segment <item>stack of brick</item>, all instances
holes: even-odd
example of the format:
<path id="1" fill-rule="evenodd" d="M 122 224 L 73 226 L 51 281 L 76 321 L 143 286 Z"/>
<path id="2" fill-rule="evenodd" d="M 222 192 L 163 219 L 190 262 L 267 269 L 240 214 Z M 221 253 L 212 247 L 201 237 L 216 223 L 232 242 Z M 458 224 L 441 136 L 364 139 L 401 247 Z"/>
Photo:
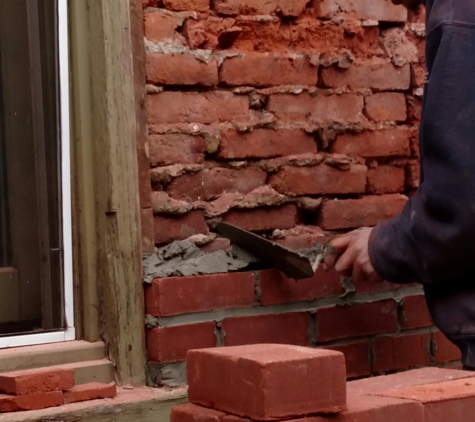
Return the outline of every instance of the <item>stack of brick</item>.
<path id="1" fill-rule="evenodd" d="M 115 397 L 117 393 L 115 383 L 105 384 L 94 382 L 75 386 L 74 370 L 60 367 L 50 367 L 39 369 L 19 371 L 0 374 L 0 408 L 0 412 L 6 412 L 35 410 L 59 406 L 70 403 L 98 399 Z"/>
<path id="2" fill-rule="evenodd" d="M 358 422 L 376 421 L 397 422 L 440 422 L 469 420 L 475 405 L 475 375 L 471 372 L 450 369 L 426 368 L 403 373 L 349 382 L 345 385 L 344 374 L 344 360 L 338 352 L 322 352 L 282 346 L 258 345 L 232 348 L 225 352 L 207 351 L 193 352 L 189 354 L 190 403 L 174 407 L 171 414 L 171 422 L 253 422 L 275 420 L 297 422 Z"/>

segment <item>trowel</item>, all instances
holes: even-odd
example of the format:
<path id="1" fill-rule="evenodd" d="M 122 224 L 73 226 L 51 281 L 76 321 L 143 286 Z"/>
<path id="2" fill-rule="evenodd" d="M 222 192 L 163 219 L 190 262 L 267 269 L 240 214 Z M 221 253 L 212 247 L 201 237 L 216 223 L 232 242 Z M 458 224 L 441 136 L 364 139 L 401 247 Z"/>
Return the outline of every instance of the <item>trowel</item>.
<path id="1" fill-rule="evenodd" d="M 288 249 L 274 242 L 253 233 L 230 224 L 221 222 L 217 226 L 217 231 L 223 236 L 229 239 L 234 244 L 274 267 L 284 273 L 288 278 L 299 279 L 310 278 L 315 274 L 320 264 L 325 258 L 333 253 L 331 246 L 326 245 L 322 248 L 322 252 L 318 254 L 314 262 L 311 262 L 309 258 L 297 252 Z"/>

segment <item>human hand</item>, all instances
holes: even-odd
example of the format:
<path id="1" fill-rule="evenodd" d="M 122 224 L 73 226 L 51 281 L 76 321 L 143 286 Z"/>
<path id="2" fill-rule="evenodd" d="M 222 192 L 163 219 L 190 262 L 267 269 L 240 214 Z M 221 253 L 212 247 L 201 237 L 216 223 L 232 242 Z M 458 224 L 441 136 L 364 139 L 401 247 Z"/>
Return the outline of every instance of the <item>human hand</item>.
<path id="1" fill-rule="evenodd" d="M 324 270 L 334 267 L 337 272 L 345 276 L 350 277 L 356 282 L 364 281 L 377 282 L 382 282 L 383 280 L 375 270 L 370 260 L 368 249 L 369 238 L 373 228 L 362 228 L 340 236 L 332 240 L 329 245 L 334 248 L 335 253 L 325 258 L 323 265 Z"/>
<path id="2" fill-rule="evenodd" d="M 402 5 L 406 7 L 408 9 L 414 11 L 418 10 L 419 7 L 424 3 L 423 0 L 391 0 L 393 4 L 398 5 Z"/>

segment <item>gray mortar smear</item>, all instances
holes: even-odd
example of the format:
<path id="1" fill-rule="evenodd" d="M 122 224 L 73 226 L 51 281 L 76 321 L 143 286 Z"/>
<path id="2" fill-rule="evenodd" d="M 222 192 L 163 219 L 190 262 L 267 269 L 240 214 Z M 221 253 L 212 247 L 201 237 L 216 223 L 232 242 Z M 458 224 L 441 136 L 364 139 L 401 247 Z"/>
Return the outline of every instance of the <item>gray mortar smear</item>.
<path id="1" fill-rule="evenodd" d="M 145 254 L 143 260 L 143 278 L 145 283 L 152 283 L 154 278 L 161 278 L 175 276 L 186 276 L 210 274 L 225 273 L 243 270 L 253 265 L 261 264 L 262 268 L 266 268 L 265 263 L 261 263 L 260 259 L 254 256 L 242 249 L 234 245 L 227 249 L 209 253 L 203 252 L 191 241 L 184 240 L 182 241 L 176 241 L 162 248 L 155 254 Z M 295 251 L 304 256 L 308 257 L 310 262 L 314 262 L 318 254 L 321 253 L 325 245 L 318 244 L 311 248 Z"/>

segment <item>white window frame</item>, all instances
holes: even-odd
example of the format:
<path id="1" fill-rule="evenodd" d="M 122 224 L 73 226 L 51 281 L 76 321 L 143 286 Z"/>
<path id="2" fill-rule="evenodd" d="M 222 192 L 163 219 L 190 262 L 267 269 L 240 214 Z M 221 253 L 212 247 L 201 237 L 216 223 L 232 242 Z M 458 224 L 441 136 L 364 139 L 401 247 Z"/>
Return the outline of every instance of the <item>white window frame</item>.
<path id="1" fill-rule="evenodd" d="M 58 43 L 59 65 L 60 138 L 61 152 L 61 183 L 62 191 L 61 197 L 63 249 L 63 267 L 62 265 L 64 288 L 64 313 L 66 320 L 66 328 L 55 331 L 5 337 L 0 337 L 0 348 L 6 348 L 51 343 L 75 340 L 76 336 L 74 325 L 73 267 L 72 244 L 71 188 L 70 138 L 70 109 L 69 86 L 69 48 L 68 25 L 68 11 L 67 0 L 58 0 Z"/>

